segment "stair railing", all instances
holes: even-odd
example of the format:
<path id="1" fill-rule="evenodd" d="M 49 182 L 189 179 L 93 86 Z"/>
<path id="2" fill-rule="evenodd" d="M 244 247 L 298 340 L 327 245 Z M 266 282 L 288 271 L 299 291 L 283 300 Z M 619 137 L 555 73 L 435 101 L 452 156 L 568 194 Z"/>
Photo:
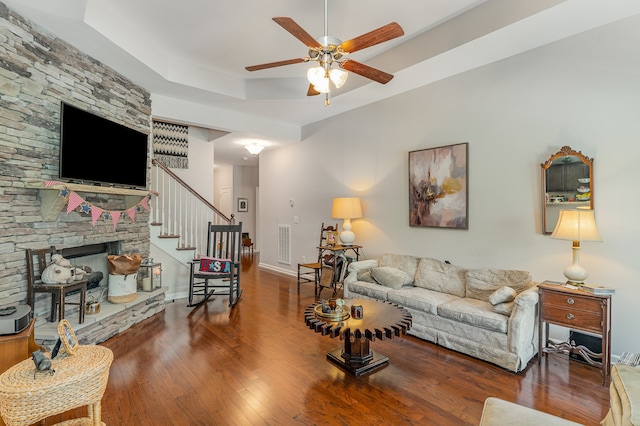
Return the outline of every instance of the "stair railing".
<path id="1" fill-rule="evenodd" d="M 227 217 L 161 162 L 153 158 L 152 167 L 151 190 L 157 194 L 152 200 L 152 219 L 151 226 L 161 226 L 159 238 L 177 238 L 177 250 L 194 250 L 196 257 L 206 254 L 206 247 L 208 227 L 208 223 L 219 224 L 235 224 L 234 216 Z"/>

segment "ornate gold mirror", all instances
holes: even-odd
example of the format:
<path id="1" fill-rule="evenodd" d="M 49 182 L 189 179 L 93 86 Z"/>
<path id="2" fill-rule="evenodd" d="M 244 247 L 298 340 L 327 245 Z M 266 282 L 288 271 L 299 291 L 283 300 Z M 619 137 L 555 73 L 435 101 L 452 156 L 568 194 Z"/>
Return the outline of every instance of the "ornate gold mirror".
<path id="1" fill-rule="evenodd" d="M 542 199 L 542 233 L 551 234 L 555 227 L 560 210 L 567 210 L 579 208 L 593 208 L 594 193 L 593 174 L 593 159 L 584 155 L 579 151 L 575 151 L 568 146 L 563 146 L 560 151 L 554 154 L 545 162 L 541 164 Z"/>

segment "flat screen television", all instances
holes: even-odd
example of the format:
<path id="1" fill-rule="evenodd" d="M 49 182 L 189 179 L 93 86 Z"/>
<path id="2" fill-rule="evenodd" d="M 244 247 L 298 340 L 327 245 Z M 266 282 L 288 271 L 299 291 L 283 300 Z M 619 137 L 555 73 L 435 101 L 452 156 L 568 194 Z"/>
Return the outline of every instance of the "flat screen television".
<path id="1" fill-rule="evenodd" d="M 59 175 L 61 180 L 70 182 L 136 188 L 146 188 L 147 180 L 148 135 L 63 102 L 61 108 L 60 150 Z"/>

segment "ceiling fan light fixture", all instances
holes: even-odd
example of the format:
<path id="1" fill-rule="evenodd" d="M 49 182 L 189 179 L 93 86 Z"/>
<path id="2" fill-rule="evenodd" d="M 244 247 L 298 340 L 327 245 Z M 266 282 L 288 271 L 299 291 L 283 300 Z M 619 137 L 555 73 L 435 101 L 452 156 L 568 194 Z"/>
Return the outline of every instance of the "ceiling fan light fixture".
<path id="1" fill-rule="evenodd" d="M 254 156 L 258 155 L 264 148 L 265 147 L 256 143 L 252 143 L 250 144 L 244 146 L 244 147 L 248 152 Z"/>
<path id="2" fill-rule="evenodd" d="M 329 88 L 329 78 L 326 77 L 326 73 L 323 67 L 320 66 L 311 68 L 307 72 L 307 77 L 309 82 L 313 85 L 315 90 L 321 93 L 328 93 L 330 89 Z"/>
<path id="3" fill-rule="evenodd" d="M 345 83 L 347 80 L 348 76 L 348 72 L 338 68 L 335 68 L 330 70 L 330 78 L 331 80 L 338 89 L 342 87 Z"/>

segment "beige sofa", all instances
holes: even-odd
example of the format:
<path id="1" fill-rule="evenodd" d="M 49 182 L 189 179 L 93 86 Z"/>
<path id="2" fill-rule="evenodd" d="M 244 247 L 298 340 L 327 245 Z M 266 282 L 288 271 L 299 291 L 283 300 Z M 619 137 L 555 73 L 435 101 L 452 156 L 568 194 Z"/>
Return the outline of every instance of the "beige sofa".
<path id="1" fill-rule="evenodd" d="M 537 309 L 538 295 L 536 286 L 528 272 L 511 270 L 467 269 L 430 258 L 422 258 L 406 255 L 384 254 L 378 259 L 358 261 L 350 264 L 344 284 L 344 297 L 375 299 L 395 303 L 407 309 L 413 315 L 413 323 L 409 334 L 492 363 L 515 372 L 523 370 L 529 361 L 537 352 Z"/>

